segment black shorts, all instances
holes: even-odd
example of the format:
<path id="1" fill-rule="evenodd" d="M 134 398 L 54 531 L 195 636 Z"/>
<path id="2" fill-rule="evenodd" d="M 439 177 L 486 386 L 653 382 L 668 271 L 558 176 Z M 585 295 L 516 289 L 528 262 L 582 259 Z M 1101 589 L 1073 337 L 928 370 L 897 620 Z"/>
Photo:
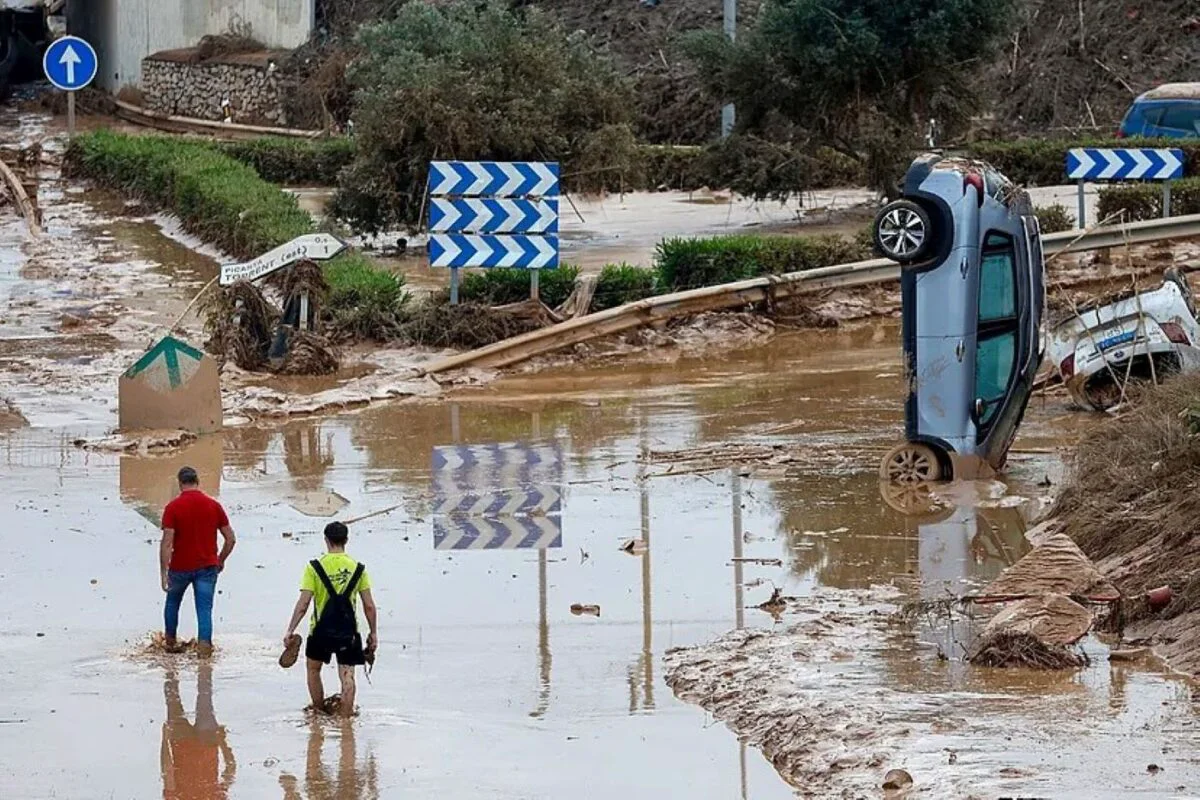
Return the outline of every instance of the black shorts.
<path id="1" fill-rule="evenodd" d="M 337 663 L 341 666 L 361 666 L 365 664 L 365 655 L 361 636 L 356 633 L 351 646 L 338 650 L 329 641 L 311 633 L 306 642 L 305 654 L 308 659 L 317 661 L 328 665 L 335 654 L 337 658 Z"/>

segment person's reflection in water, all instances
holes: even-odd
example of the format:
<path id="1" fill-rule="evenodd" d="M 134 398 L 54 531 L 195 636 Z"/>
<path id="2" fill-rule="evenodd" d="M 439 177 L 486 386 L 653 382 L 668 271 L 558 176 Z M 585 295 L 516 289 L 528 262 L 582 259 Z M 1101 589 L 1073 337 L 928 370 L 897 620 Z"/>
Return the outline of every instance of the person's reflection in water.
<path id="1" fill-rule="evenodd" d="M 164 696 L 168 715 L 162 726 L 161 761 L 164 800 L 222 800 L 227 797 L 236 773 L 236 762 L 227 740 L 225 728 L 216 722 L 212 692 L 212 664 L 201 662 L 198 667 L 197 696 L 193 722 L 189 722 L 181 699 L 178 675 L 173 667 L 168 669 L 164 682 Z"/>
<path id="2" fill-rule="evenodd" d="M 349 719 L 333 719 L 314 716 L 310 721 L 310 727 L 303 794 L 295 776 L 285 772 L 279 779 L 284 800 L 379 800 L 376 762 L 373 755 L 369 755 L 360 770 L 357 760 L 354 722 Z M 331 777 L 325 766 L 322 756 L 326 733 L 333 728 L 340 730 L 339 755 L 336 776 Z"/>

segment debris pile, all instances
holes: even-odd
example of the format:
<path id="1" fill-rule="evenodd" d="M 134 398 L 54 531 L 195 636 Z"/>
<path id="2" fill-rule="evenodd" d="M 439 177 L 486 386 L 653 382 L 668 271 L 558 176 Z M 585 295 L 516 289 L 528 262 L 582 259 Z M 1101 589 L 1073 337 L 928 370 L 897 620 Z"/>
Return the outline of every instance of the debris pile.
<path id="1" fill-rule="evenodd" d="M 315 330 L 321 326 L 327 304 L 329 289 L 320 266 L 312 261 L 302 261 L 269 277 L 263 282 L 283 299 L 282 310 L 273 305 L 261 288 L 248 281 L 240 280 L 227 287 L 218 287 L 207 295 L 202 306 L 208 338 L 204 346 L 207 351 L 248 371 L 258 371 L 269 365 L 274 371 L 289 375 L 324 375 L 336 372 L 340 363 L 336 349 L 328 338 Z"/>
<path id="2" fill-rule="evenodd" d="M 1200 376 L 1186 374 L 1138 392 L 1128 412 L 1089 431 L 1079 442 L 1070 474 L 1053 512 L 1058 524 L 1120 592 L 1123 599 L 1114 609 L 1113 628 L 1123 631 L 1126 640 L 1150 640 L 1176 669 L 1200 674 L 1200 538 L 1194 535 L 1200 514 Z M 1160 609 L 1144 599 L 1148 591 L 1169 585 L 1172 600 Z"/>

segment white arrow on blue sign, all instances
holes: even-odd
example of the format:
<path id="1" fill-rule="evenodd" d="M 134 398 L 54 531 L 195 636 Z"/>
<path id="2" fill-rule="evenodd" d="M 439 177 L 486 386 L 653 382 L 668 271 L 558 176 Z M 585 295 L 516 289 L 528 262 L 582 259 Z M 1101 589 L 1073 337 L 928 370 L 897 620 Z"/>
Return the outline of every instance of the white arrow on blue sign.
<path id="1" fill-rule="evenodd" d="M 559 195 L 559 164 L 551 162 L 482 162 L 436 161 L 430 163 L 429 190 L 431 196 L 488 197 L 524 197 L 529 196 L 546 197 Z"/>
<path id="2" fill-rule="evenodd" d="M 43 70 L 48 80 L 57 88 L 67 91 L 75 91 L 85 88 L 96 76 L 98 69 L 98 59 L 94 48 L 85 40 L 72 36 L 65 36 L 48 45 L 43 57 Z"/>
<path id="3" fill-rule="evenodd" d="M 554 236 L 527 236 L 481 235 L 443 233 L 430 235 L 428 246 L 431 266 L 456 268 L 487 267 L 533 269 L 553 269 L 559 266 L 558 238 Z"/>
<path id="4" fill-rule="evenodd" d="M 559 516 L 533 516 L 527 517 L 493 518 L 471 517 L 438 517 L 433 520 L 434 550 L 548 549 L 562 547 L 562 522 Z"/>
<path id="5" fill-rule="evenodd" d="M 517 199 L 434 199 L 431 204 L 430 229 L 435 232 L 518 233 L 558 233 L 558 199 L 533 200 Z"/>
<path id="6" fill-rule="evenodd" d="M 1118 149 L 1080 148 L 1067 151 L 1067 173 L 1070 180 L 1173 180 L 1183 177 L 1185 156 L 1182 150 L 1174 149 L 1139 148 Z"/>

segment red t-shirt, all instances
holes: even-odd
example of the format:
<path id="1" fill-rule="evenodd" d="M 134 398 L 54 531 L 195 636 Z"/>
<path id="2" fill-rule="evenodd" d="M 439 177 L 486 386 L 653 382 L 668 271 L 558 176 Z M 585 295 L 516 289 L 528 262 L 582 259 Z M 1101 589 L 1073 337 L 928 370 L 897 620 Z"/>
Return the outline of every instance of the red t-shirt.
<path id="1" fill-rule="evenodd" d="M 174 546 L 169 567 L 171 571 L 192 571 L 219 565 L 217 542 L 217 533 L 220 528 L 229 524 L 227 516 L 222 506 L 215 500 L 198 490 L 186 490 L 168 504 L 164 510 L 162 528 L 174 530 Z"/>

